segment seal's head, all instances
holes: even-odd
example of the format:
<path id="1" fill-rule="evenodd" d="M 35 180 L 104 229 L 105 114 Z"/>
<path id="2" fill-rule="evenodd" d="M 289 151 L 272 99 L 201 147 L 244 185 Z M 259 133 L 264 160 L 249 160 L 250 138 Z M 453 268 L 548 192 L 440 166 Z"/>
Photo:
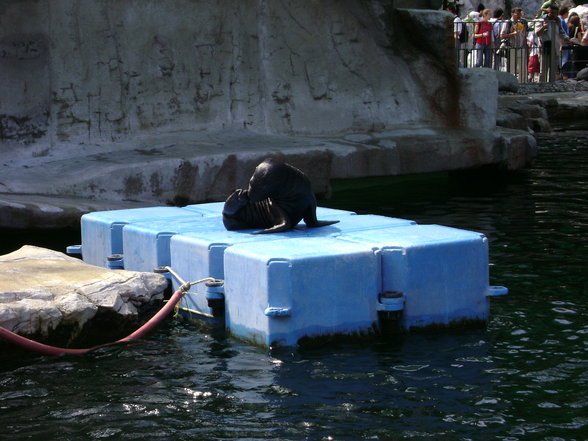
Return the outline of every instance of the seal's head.
<path id="1" fill-rule="evenodd" d="M 248 193 L 250 200 L 254 202 L 259 202 L 269 197 L 278 190 L 279 190 L 282 183 L 280 170 L 286 165 L 282 162 L 273 158 L 267 158 L 257 166 L 249 182 Z"/>
<path id="2" fill-rule="evenodd" d="M 223 210 L 223 214 L 228 215 L 236 215 L 236 213 L 248 204 L 250 200 L 248 196 L 248 190 L 236 189 L 227 199 L 224 205 Z"/>

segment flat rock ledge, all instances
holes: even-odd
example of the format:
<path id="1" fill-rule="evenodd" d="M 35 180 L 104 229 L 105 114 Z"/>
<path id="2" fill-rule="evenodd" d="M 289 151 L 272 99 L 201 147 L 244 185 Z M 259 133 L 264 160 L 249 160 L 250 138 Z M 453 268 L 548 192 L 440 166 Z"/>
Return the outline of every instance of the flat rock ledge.
<path id="1" fill-rule="evenodd" d="M 137 328 L 146 315 L 161 306 L 164 293 L 168 285 L 165 277 L 158 274 L 106 269 L 87 264 L 80 260 L 52 250 L 27 245 L 18 250 L 0 257 L 0 326 L 18 334 L 44 343 L 61 346 L 86 346 L 115 340 L 123 337 Z M 12 345 L 0 340 L 0 346 Z"/>
<path id="2" fill-rule="evenodd" d="M 33 157 L 36 146 L 0 151 L 0 228 L 26 229 L 31 228 L 78 228 L 81 216 L 86 212 L 159 205 L 183 205 L 212 201 L 223 201 L 236 188 L 246 186 L 256 166 L 268 156 L 278 156 L 305 172 L 311 181 L 315 192 L 320 197 L 329 197 L 331 180 L 381 176 L 393 176 L 444 171 L 465 170 L 493 164 L 511 170 L 519 168 L 533 159 L 536 141 L 527 130 L 517 130 L 512 126 L 484 129 L 454 128 L 412 125 L 394 127 L 382 132 L 356 132 L 330 136 L 314 136 L 261 134 L 248 131 L 188 131 L 165 132 L 109 144 L 89 146 L 76 157 L 71 157 L 70 150 L 62 146 L 50 155 Z"/>
<path id="3" fill-rule="evenodd" d="M 538 133 L 548 133 L 553 131 L 572 130 L 585 130 L 588 117 L 588 81 L 566 80 L 553 83 L 525 83 L 517 85 L 517 92 L 512 92 L 507 89 L 501 89 L 501 93 L 498 97 L 497 126 L 507 128 L 527 131 L 533 134 Z"/>

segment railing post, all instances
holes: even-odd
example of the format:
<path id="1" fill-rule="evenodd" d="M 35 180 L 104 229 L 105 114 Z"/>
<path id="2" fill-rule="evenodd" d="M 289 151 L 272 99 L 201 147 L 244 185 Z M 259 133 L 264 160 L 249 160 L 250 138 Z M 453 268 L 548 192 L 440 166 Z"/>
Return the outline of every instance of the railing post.
<path id="1" fill-rule="evenodd" d="M 558 26 L 552 25 L 549 26 L 550 38 L 551 38 L 550 53 L 549 81 L 550 82 L 554 82 L 556 79 L 556 74 L 558 70 L 559 60 L 557 56 L 556 45 L 556 36 L 559 32 L 558 27 L 561 25 L 557 22 Z"/>

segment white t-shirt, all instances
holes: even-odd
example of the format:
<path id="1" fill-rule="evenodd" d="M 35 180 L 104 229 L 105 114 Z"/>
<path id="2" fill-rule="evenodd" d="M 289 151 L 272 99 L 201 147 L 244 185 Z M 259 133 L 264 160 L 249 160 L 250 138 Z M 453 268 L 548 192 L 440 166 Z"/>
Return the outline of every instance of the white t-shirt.
<path id="1" fill-rule="evenodd" d="M 454 33 L 458 34 L 459 35 L 461 33 L 463 25 L 462 19 L 458 16 L 457 15 L 454 19 Z"/>

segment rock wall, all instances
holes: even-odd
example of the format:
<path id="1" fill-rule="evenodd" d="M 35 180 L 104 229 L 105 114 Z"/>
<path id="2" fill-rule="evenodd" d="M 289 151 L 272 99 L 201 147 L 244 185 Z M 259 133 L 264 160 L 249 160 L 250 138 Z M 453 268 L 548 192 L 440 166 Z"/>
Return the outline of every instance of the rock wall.
<path id="1" fill-rule="evenodd" d="M 416 13 L 391 11 L 387 2 L 350 0 L 300 1 L 249 0 L 222 2 L 207 0 L 92 0 L 1 0 L 0 7 L 0 141 L 7 142 L 89 143 L 114 141 L 153 130 L 185 130 L 246 128 L 263 133 L 318 134 L 376 130 L 413 123 L 444 126 L 460 124 L 455 113 L 459 96 L 457 75 L 450 50 L 449 17 L 445 12 L 429 11 Z M 405 38 L 398 39 L 398 28 L 408 32 Z"/>

